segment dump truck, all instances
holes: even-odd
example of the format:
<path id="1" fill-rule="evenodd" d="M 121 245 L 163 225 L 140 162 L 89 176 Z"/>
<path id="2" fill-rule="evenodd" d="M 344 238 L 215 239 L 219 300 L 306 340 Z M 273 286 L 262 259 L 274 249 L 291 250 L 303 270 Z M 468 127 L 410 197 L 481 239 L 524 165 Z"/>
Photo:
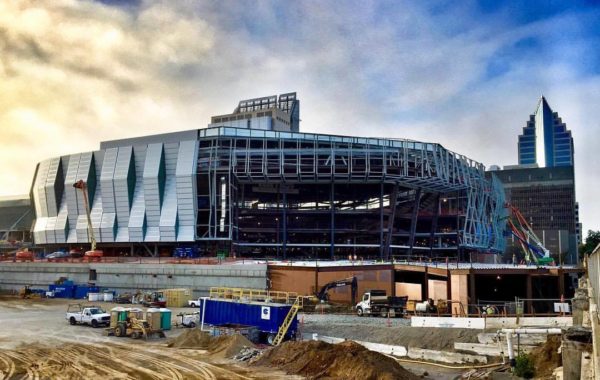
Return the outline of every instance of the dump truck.
<path id="1" fill-rule="evenodd" d="M 110 314 L 106 313 L 103 309 L 97 306 L 89 306 L 83 307 L 79 304 L 69 304 L 66 314 L 66 319 L 71 325 L 82 324 L 87 324 L 93 327 L 98 327 L 102 325 L 108 325 L 110 322 Z"/>
<path id="2" fill-rule="evenodd" d="M 364 293 L 360 302 L 356 306 L 356 312 L 358 316 L 370 316 L 393 317 L 401 316 L 404 314 L 408 298 L 407 296 L 401 297 L 387 296 L 386 291 L 384 290 L 371 290 Z"/>

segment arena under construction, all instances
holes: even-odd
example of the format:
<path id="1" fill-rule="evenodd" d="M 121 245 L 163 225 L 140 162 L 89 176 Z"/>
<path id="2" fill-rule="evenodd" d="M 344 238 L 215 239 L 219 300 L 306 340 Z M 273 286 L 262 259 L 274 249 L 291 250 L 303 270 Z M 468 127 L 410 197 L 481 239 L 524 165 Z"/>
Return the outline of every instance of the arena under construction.
<path id="1" fill-rule="evenodd" d="M 333 259 L 353 257 L 386 259 L 399 255 L 460 258 L 471 252 L 499 253 L 504 250 L 504 192 L 495 177 L 486 180 L 483 165 L 438 144 L 406 140 L 299 133 L 299 101 L 294 93 L 241 101 L 233 114 L 213 117 L 208 128 L 128 139 L 102 142 L 99 150 L 52 158 L 39 163 L 32 186 L 32 196 L 36 217 L 34 232 L 35 244 L 46 252 L 82 248 L 95 239 L 105 256 L 128 255 L 135 256 L 169 254 L 177 247 L 188 247 L 202 255 L 246 257 Z M 85 181 L 85 189 L 72 187 L 79 180 Z M 86 213 L 85 197 L 89 198 L 89 219 Z"/>

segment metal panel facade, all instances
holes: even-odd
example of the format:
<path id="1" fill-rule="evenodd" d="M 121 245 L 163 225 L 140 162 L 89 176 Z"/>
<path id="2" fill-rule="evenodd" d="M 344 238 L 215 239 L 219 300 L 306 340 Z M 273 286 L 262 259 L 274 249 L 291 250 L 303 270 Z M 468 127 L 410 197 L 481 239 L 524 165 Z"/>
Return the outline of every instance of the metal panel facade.
<path id="1" fill-rule="evenodd" d="M 174 245 L 183 242 L 223 241 L 253 250 L 267 247 L 284 251 L 288 249 L 331 249 L 331 256 L 353 254 L 352 248 L 379 250 L 387 257 L 392 250 L 428 252 L 435 249 L 472 249 L 497 252 L 503 250 L 503 216 L 504 192 L 495 179 L 486 180 L 483 165 L 436 144 L 404 140 L 352 137 L 219 127 L 184 133 L 166 135 L 164 143 L 157 136 L 104 143 L 105 149 L 40 162 L 34 185 L 34 200 L 37 217 L 33 236 L 38 244 L 82 243 L 89 241 L 85 211 L 80 190 L 73 188 L 72 184 L 81 179 L 87 181 L 93 229 L 98 243 L 123 243 L 148 242 Z M 196 140 L 175 141 L 177 136 L 197 136 Z"/>

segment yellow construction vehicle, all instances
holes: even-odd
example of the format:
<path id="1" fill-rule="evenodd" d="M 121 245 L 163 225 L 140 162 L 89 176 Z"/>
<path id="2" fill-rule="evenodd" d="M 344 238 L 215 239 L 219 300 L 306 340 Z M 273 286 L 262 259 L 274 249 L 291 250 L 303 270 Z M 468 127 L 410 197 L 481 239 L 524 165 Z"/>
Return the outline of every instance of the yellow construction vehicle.
<path id="1" fill-rule="evenodd" d="M 130 337 L 134 339 L 144 338 L 146 339 L 155 335 L 161 338 L 165 338 L 166 336 L 163 330 L 157 329 L 152 329 L 149 323 L 145 320 L 141 320 L 134 317 L 129 317 L 124 321 L 118 321 L 115 326 L 112 330 L 114 336 L 119 337 Z"/>
<path id="2" fill-rule="evenodd" d="M 25 285 L 24 287 L 20 289 L 19 293 L 19 297 L 23 299 L 28 299 L 32 297 L 32 292 L 29 285 Z"/>

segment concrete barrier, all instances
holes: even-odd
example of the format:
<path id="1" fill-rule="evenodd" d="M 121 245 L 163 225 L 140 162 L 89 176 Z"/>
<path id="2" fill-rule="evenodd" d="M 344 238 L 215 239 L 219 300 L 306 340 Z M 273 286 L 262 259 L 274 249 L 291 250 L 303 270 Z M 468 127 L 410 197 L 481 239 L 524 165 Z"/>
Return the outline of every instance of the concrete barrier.
<path id="1" fill-rule="evenodd" d="M 485 320 L 481 318 L 447 317 L 423 317 L 413 316 L 411 319 L 411 327 L 432 327 L 455 328 L 485 329 Z"/>
<path id="2" fill-rule="evenodd" d="M 67 277 L 76 283 L 85 284 L 90 282 L 92 276 L 96 277 L 95 285 L 120 292 L 142 290 L 150 290 L 170 288 L 189 288 L 193 290 L 193 297 L 207 296 L 210 287 L 235 287 L 265 289 L 267 282 L 267 264 L 254 264 L 234 265 L 230 264 L 212 265 L 178 264 L 140 264 L 68 263 L 0 263 L 0 289 L 18 289 L 25 285 L 29 285 L 35 288 L 45 288 L 50 284 L 62 277 Z"/>
<path id="3" fill-rule="evenodd" d="M 573 325 L 573 316 L 557 317 L 522 317 L 518 318 L 514 317 L 467 318 L 465 317 L 427 317 L 413 316 L 411 319 L 411 326 L 416 327 L 464 328 L 477 329 L 497 329 L 506 328 L 529 327 L 569 327 Z"/>
<path id="4" fill-rule="evenodd" d="M 482 355 L 491 356 L 507 356 L 506 348 L 507 348 L 506 342 L 488 344 L 476 343 L 467 343 L 455 342 L 454 345 L 455 350 L 460 351 Z M 536 346 L 534 345 L 527 345 L 520 343 L 519 346 L 519 350 L 528 353 L 532 351 Z M 515 342 L 516 347 L 516 338 L 514 338 Z"/>
<path id="5" fill-rule="evenodd" d="M 547 334 L 519 334 L 519 343 L 526 345 L 539 345 L 545 343 L 547 339 Z M 500 341 L 505 343 L 505 334 L 489 333 L 478 333 L 478 339 L 479 343 L 486 344 L 496 344 Z"/>

